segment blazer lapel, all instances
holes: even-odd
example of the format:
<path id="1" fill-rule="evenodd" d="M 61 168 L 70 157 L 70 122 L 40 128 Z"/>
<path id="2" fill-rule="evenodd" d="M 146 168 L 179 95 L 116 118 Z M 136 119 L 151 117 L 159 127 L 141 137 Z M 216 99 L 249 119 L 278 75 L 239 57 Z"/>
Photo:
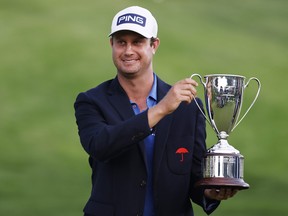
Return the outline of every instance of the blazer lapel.
<path id="1" fill-rule="evenodd" d="M 155 179 L 159 178 L 158 177 L 159 172 L 158 172 L 165 150 L 168 137 L 168 135 L 170 132 L 171 124 L 173 117 L 171 114 L 166 116 L 156 125 L 155 139 L 154 150 L 154 169 L 153 174 Z M 171 87 L 158 78 L 158 84 L 157 82 L 158 89 L 157 96 L 159 101 L 164 97 Z"/>
<path id="2" fill-rule="evenodd" d="M 126 93 L 120 84 L 117 77 L 113 80 L 112 80 L 111 84 L 108 90 L 108 93 L 110 102 L 114 108 L 119 114 L 123 120 L 129 119 L 135 115 L 130 103 L 130 101 Z M 143 141 L 139 142 L 139 147 L 145 163 L 145 164 L 147 168 L 147 162 L 146 158 L 145 145 Z"/>
<path id="3" fill-rule="evenodd" d="M 130 103 L 129 99 L 126 93 L 121 86 L 117 78 L 117 76 L 111 83 L 109 87 L 108 92 L 110 102 L 114 108 L 119 114 L 123 120 L 131 118 L 134 114 L 133 110 Z"/>
<path id="4" fill-rule="evenodd" d="M 170 127 L 172 120 L 172 115 L 169 115 L 162 119 L 157 126 L 155 137 L 154 150 L 154 178 L 157 179 L 159 173 L 158 171 L 160 167 L 164 152 L 165 152 L 168 136 L 171 127 Z"/>

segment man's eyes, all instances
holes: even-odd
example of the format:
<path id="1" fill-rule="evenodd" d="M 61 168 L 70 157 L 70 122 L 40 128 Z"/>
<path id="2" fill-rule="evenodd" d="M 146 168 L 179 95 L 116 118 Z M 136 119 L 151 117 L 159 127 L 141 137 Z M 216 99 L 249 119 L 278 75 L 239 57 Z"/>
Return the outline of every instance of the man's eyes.
<path id="1" fill-rule="evenodd" d="M 136 40 L 132 42 L 132 44 L 136 45 L 140 45 L 143 44 L 143 40 L 139 39 L 141 40 Z M 127 42 L 123 40 L 118 40 L 117 43 L 118 44 L 122 46 L 127 44 Z"/>
<path id="2" fill-rule="evenodd" d="M 119 40 L 118 39 L 117 44 L 121 45 L 125 45 L 127 43 L 125 41 Z"/>

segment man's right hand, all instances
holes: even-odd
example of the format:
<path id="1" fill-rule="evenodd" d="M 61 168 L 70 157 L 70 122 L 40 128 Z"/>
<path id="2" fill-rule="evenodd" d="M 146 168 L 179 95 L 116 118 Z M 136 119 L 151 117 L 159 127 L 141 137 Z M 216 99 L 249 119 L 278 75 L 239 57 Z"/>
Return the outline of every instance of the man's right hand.
<path id="1" fill-rule="evenodd" d="M 177 109 L 181 102 L 185 102 L 190 103 L 196 97 L 197 93 L 196 87 L 198 86 L 198 83 L 194 80 L 190 78 L 188 78 L 179 81 L 173 85 L 164 98 L 156 105 L 148 110 L 148 119 L 149 125 L 151 128 L 155 126 L 163 117 L 171 113 Z"/>

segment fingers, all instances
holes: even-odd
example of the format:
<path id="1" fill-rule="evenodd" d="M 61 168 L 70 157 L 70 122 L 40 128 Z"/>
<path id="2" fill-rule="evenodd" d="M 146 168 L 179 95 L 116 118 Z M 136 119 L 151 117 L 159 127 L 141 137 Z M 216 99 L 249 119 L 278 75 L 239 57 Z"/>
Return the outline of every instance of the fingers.
<path id="1" fill-rule="evenodd" d="M 182 80 L 176 83 L 173 87 L 175 91 L 175 95 L 177 95 L 181 101 L 185 101 L 189 103 L 197 96 L 197 92 L 196 88 L 198 85 L 198 83 L 196 81 L 189 78 Z"/>
<path id="2" fill-rule="evenodd" d="M 217 196 L 218 199 L 221 200 L 225 200 L 234 196 L 237 192 L 237 190 L 229 188 L 221 188 L 220 190 L 216 190 Z"/>
<path id="3" fill-rule="evenodd" d="M 221 201 L 222 200 L 227 200 L 229 198 L 233 197 L 238 191 L 238 189 L 226 188 L 222 188 L 218 189 L 207 189 L 205 190 L 205 194 L 208 198 L 217 200 Z"/>
<path id="4" fill-rule="evenodd" d="M 180 103 L 183 102 L 191 103 L 192 100 L 196 97 L 197 93 L 196 87 L 199 86 L 197 82 L 189 78 L 186 78 L 186 79 L 179 81 L 174 85 L 171 88 L 165 96 L 156 106 L 160 109 L 163 114 L 164 115 L 169 114 L 176 110 Z"/>

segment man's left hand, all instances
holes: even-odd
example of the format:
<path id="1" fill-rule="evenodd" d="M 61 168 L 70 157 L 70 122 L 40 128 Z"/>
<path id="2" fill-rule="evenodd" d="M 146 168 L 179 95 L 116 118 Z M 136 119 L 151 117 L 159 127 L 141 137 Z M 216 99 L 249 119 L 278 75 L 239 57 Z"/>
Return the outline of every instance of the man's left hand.
<path id="1" fill-rule="evenodd" d="M 216 200 L 221 201 L 221 200 L 225 200 L 234 196 L 238 191 L 238 189 L 228 188 L 222 188 L 218 189 L 205 189 L 204 194 L 207 198 Z"/>

